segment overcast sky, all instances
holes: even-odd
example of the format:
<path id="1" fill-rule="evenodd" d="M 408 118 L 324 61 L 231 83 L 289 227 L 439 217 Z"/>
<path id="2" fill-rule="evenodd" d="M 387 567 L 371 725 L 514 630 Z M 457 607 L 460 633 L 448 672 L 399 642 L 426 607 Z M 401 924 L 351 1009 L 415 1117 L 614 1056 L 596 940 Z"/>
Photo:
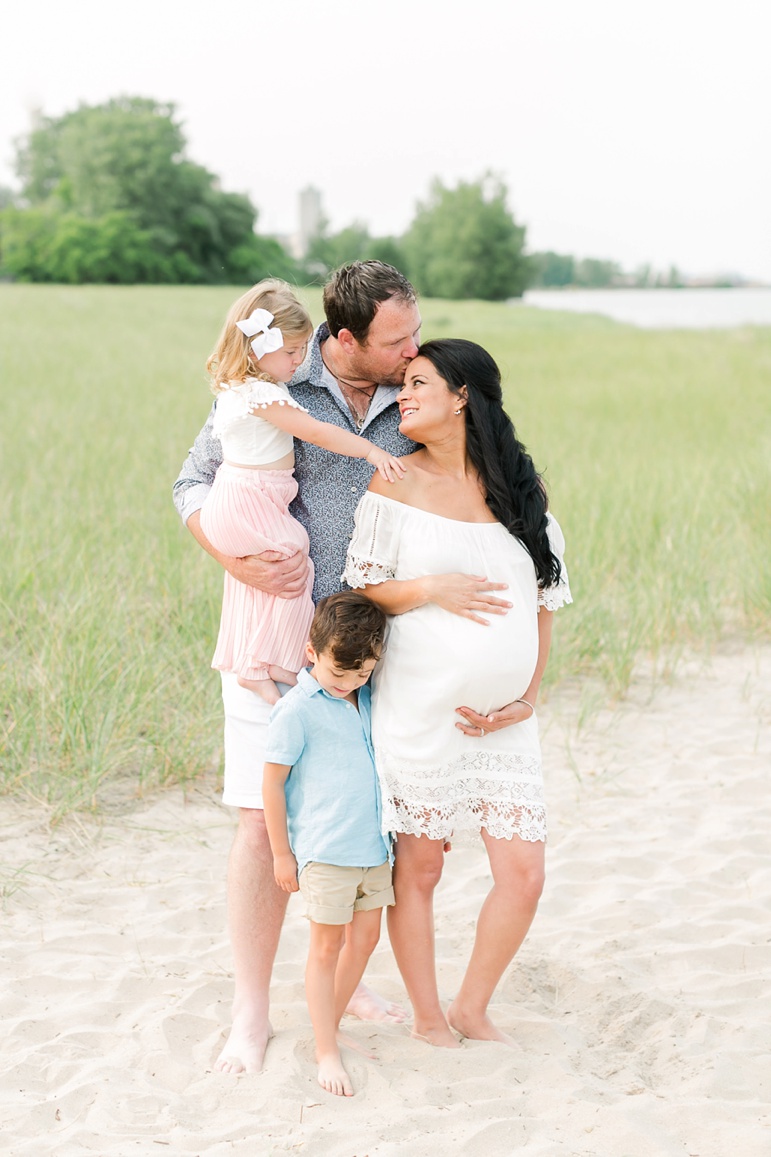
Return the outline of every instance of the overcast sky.
<path id="1" fill-rule="evenodd" d="M 492 170 L 504 177 L 514 217 L 527 227 L 527 247 L 615 259 L 628 269 L 647 262 L 693 274 L 735 272 L 771 282 L 771 3 L 767 0 L 322 0 L 216 0 L 133 0 L 124 6 L 99 0 L 41 0 L 21 6 L 4 5 L 0 75 L 0 184 L 13 184 L 13 139 L 27 130 L 34 106 L 50 116 L 127 93 L 176 103 L 191 157 L 218 175 L 224 189 L 248 193 L 260 211 L 258 227 L 263 232 L 294 232 L 300 188 L 316 185 L 333 230 L 360 219 L 377 235 L 404 231 L 435 176 L 450 186 Z"/>

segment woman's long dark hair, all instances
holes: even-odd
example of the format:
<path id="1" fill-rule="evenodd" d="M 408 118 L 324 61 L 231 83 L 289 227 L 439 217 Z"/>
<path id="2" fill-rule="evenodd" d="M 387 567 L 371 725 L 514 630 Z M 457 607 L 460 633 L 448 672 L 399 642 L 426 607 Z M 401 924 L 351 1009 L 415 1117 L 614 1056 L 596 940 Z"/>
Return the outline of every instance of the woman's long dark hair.
<path id="1" fill-rule="evenodd" d="M 547 533 L 547 494 L 541 478 L 524 446 L 517 438 L 513 423 L 503 408 L 500 370 L 490 354 L 474 342 L 462 339 L 442 339 L 425 342 L 419 349 L 417 356 L 427 358 L 454 394 L 461 396 L 464 385 L 467 391 L 466 420 L 467 453 L 484 486 L 487 505 L 495 516 L 527 549 L 533 561 L 540 587 L 556 585 L 560 577 L 560 563 L 551 550 Z"/>

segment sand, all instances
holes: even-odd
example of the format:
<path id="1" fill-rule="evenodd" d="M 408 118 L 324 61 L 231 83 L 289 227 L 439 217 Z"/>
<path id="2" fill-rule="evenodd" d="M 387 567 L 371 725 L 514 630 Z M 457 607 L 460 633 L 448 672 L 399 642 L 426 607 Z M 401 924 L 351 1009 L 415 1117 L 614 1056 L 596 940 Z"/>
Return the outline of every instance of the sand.
<path id="1" fill-rule="evenodd" d="M 273 1039 L 264 1073 L 235 1078 L 211 1072 L 228 1024 L 232 988 L 224 906 L 224 871 L 235 819 L 211 789 L 170 793 L 95 820 L 70 820 L 51 830 L 42 810 L 24 802 L 2 801 L 3 958 L 0 1150 L 9 1157 L 275 1154 L 346 1157 L 444 1154 L 615 1157 L 767 1157 L 771 1152 L 769 975 L 771 971 L 771 648 L 756 646 L 683 663 L 672 685 L 656 684 L 641 670 L 625 700 L 585 715 L 586 689 L 563 687 L 552 693 L 541 712 L 550 817 L 547 886 L 534 927 L 494 998 L 493 1015 L 516 1038 L 517 1048 L 468 1042 L 454 1054 L 411 1040 L 405 1028 L 347 1020 L 348 1033 L 379 1052 L 377 1062 L 347 1054 L 357 1094 L 347 1101 L 317 1087 L 302 979 L 308 931 L 297 896 L 291 902 L 273 979 Z M 477 845 L 453 850 L 437 902 L 440 991 L 449 1001 L 457 987 L 488 877 L 484 854 Z M 406 999 L 385 936 L 371 962 L 367 979 L 390 999 Z"/>

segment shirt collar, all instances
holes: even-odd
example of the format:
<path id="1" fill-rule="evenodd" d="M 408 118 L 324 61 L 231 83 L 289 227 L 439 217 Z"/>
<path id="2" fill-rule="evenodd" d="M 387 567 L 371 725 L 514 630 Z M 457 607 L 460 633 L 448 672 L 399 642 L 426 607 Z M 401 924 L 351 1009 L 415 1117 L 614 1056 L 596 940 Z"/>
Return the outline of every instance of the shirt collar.
<path id="1" fill-rule="evenodd" d="M 311 674 L 309 668 L 303 668 L 298 674 L 298 685 L 309 699 L 318 692 L 323 693 L 323 689 L 316 679 Z"/>
<path id="2" fill-rule="evenodd" d="M 298 674 L 298 686 L 309 699 L 319 692 L 326 699 L 333 702 L 345 702 L 337 696 L 329 694 L 312 675 L 309 668 L 304 668 Z M 361 693 L 367 691 L 368 683 L 357 689 L 360 706 L 362 701 L 361 697 Z"/>
<path id="3" fill-rule="evenodd" d="M 304 360 L 298 368 L 290 382 L 290 386 L 297 386 L 307 384 L 328 389 L 325 383 L 325 369 L 321 349 L 322 344 L 331 335 L 326 321 L 320 324 L 315 331 Z M 393 402 L 400 391 L 400 386 L 378 384 L 368 418 L 370 419 Z"/>

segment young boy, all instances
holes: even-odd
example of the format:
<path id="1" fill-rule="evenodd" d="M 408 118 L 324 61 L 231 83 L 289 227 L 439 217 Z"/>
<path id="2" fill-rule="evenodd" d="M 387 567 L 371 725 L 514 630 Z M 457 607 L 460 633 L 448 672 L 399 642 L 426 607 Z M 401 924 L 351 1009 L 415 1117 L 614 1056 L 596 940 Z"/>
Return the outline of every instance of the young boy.
<path id="1" fill-rule="evenodd" d="M 390 845 L 380 831 L 380 799 L 371 743 L 369 677 L 383 650 L 385 614 L 362 595 L 348 590 L 320 600 L 311 626 L 307 654 L 311 667 L 299 673 L 298 682 L 272 710 L 268 733 L 263 796 L 265 819 L 274 858 L 274 876 L 281 889 L 302 892 L 311 929 L 306 975 L 306 995 L 316 1041 L 319 1084 L 333 1094 L 351 1096 L 354 1091 L 341 1059 L 337 1038 L 338 1025 L 379 937 L 382 908 L 393 904 Z"/>

